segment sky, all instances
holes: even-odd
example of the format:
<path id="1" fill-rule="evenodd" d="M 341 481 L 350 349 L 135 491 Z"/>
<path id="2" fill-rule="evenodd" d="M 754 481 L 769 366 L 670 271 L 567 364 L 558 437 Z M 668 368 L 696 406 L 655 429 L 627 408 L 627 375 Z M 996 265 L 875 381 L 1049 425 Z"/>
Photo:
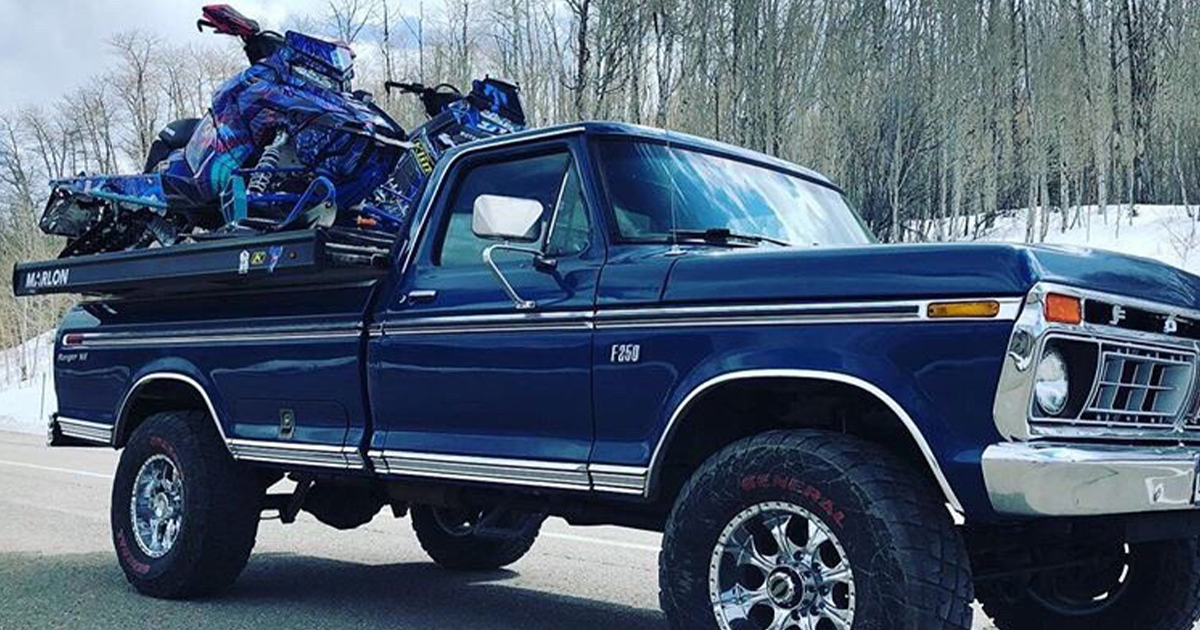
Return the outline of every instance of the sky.
<path id="1" fill-rule="evenodd" d="M 0 0 L 0 25 L 4 25 L 4 35 L 0 40 L 0 111 L 51 101 L 97 75 L 115 61 L 107 43 L 115 33 L 130 30 L 141 30 L 158 34 L 166 40 L 178 43 L 211 39 L 215 35 L 198 33 L 194 25 L 204 4 L 226 3 L 268 28 L 276 28 L 299 16 L 324 14 L 327 5 L 324 0 Z"/>

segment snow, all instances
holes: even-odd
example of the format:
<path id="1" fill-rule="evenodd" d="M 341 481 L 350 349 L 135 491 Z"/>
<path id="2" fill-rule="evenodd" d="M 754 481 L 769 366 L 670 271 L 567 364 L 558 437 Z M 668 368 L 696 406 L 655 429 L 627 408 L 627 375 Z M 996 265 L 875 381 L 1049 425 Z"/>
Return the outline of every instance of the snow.
<path id="1" fill-rule="evenodd" d="M 1076 225 L 1065 231 L 1060 231 L 1061 219 L 1057 212 L 1051 212 L 1048 231 L 1044 242 L 1048 243 L 1091 247 L 1154 259 L 1200 275 L 1200 223 L 1189 216 L 1189 208 L 1182 206 L 1154 205 L 1139 205 L 1134 208 L 1136 216 L 1130 217 L 1126 208 L 1122 207 L 1120 225 L 1117 224 L 1117 207 L 1109 206 L 1107 222 L 1095 206 L 1085 207 L 1082 218 Z M 994 225 L 983 232 L 979 240 L 992 241 L 1021 242 L 1025 239 L 1027 219 L 1025 209 L 1006 213 L 997 219 Z M 1200 206 L 1190 206 L 1191 214 L 1200 213 Z"/>
<path id="2" fill-rule="evenodd" d="M 47 332 L 31 339 L 18 347 L 0 351 L 0 431 L 13 431 L 42 434 L 46 431 L 46 417 L 56 410 L 52 366 L 53 356 L 54 332 Z"/>

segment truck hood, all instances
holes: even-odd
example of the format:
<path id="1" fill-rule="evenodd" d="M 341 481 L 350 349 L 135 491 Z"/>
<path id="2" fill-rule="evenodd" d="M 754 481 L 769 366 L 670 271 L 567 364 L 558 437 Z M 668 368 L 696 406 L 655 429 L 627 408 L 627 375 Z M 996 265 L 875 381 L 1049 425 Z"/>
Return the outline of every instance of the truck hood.
<path id="1" fill-rule="evenodd" d="M 1095 249 L 1073 247 L 974 243 L 966 244 L 878 245 L 851 248 L 775 249 L 696 249 L 679 258 L 670 274 L 664 293 L 665 303 L 742 302 L 789 300 L 808 301 L 910 299 L 933 297 L 997 297 L 1025 295 L 1037 282 L 1045 281 L 1133 297 L 1191 309 L 1200 308 L 1200 277 L 1152 260 Z"/>

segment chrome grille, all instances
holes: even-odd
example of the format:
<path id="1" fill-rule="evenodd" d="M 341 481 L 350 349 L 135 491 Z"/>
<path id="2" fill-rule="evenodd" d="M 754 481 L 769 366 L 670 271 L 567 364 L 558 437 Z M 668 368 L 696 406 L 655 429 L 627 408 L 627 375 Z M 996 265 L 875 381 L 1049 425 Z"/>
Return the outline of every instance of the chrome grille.
<path id="1" fill-rule="evenodd" d="M 1200 374 L 1198 374 L 1193 389 L 1191 396 L 1192 399 L 1189 410 L 1185 418 L 1185 428 L 1189 430 L 1200 430 Z"/>
<path id="2" fill-rule="evenodd" d="M 1106 342 L 1101 344 L 1098 377 L 1088 402 L 1078 421 L 1085 424 L 1110 426 L 1171 429 L 1190 404 L 1189 397 L 1195 377 L 1195 355 L 1188 352 Z"/>

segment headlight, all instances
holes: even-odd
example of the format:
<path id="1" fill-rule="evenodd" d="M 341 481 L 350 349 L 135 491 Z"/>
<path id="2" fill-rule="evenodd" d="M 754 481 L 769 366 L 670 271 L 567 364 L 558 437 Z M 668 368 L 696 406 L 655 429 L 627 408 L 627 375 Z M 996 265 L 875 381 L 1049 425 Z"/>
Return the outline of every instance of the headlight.
<path id="1" fill-rule="evenodd" d="M 1040 411 L 1050 416 L 1060 415 L 1066 408 L 1069 398 L 1069 386 L 1068 369 L 1066 361 L 1059 350 L 1051 348 L 1046 350 L 1037 368 L 1035 383 L 1035 398 Z"/>

